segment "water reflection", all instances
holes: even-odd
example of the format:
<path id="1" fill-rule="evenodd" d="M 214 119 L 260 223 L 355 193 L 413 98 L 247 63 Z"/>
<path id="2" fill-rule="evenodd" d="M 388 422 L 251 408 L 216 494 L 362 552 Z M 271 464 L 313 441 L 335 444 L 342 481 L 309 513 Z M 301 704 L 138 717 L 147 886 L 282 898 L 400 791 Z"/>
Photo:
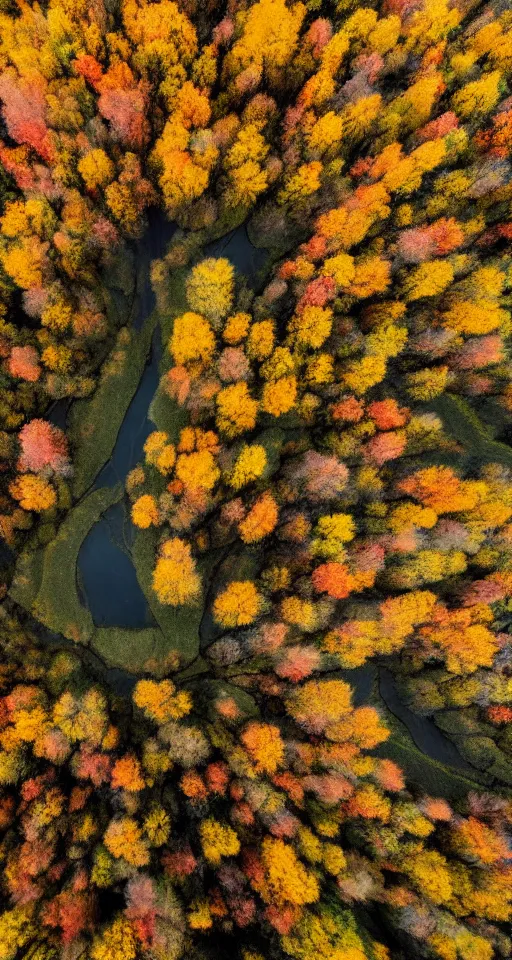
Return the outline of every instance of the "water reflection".
<path id="1" fill-rule="evenodd" d="M 138 582 L 130 551 L 133 541 L 133 528 L 123 500 L 109 508 L 92 528 L 82 544 L 78 558 L 78 581 L 83 600 L 89 607 L 95 626 L 108 627 L 141 628 L 155 625 L 143 592 Z"/>

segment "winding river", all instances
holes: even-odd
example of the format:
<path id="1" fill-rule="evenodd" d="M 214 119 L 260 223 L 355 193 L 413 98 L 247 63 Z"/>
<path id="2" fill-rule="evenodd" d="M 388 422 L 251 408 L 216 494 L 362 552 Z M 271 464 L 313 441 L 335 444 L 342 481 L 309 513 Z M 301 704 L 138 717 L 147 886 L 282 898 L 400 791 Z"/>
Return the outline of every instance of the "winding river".
<path id="1" fill-rule="evenodd" d="M 126 498 L 120 502 L 109 508 L 92 528 L 81 546 L 78 559 L 78 580 L 82 602 L 90 609 L 95 626 L 104 627 L 141 628 L 156 625 L 137 577 L 131 555 L 134 533 Z M 149 359 L 136 392 L 129 406 L 118 434 L 112 455 L 96 477 L 94 489 L 125 483 L 128 474 L 143 458 L 144 443 L 155 427 L 149 416 L 150 406 L 158 386 L 162 349 L 160 332 L 158 327 L 154 332 Z M 159 212 L 152 210 L 147 233 L 138 245 L 137 271 L 140 278 L 134 324 L 138 330 L 157 307 L 150 280 L 151 261 L 163 257 L 176 227 Z M 227 257 L 250 284 L 266 262 L 266 251 L 253 247 L 244 224 L 220 239 L 212 242 L 204 249 L 205 256 Z"/>
<path id="2" fill-rule="evenodd" d="M 137 577 L 131 554 L 134 533 L 125 497 L 108 509 L 91 529 L 81 546 L 78 558 L 78 582 L 82 600 L 88 607 L 96 626 L 106 627 L 139 628 L 156 625 Z M 135 394 L 129 406 L 118 434 L 111 457 L 97 475 L 93 488 L 112 487 L 120 482 L 124 487 L 128 473 L 143 459 L 144 442 L 155 428 L 149 417 L 149 408 L 158 386 L 160 361 L 162 352 L 160 333 L 158 327 L 153 334 L 149 358 Z M 137 247 L 137 274 L 139 281 L 136 293 L 137 305 L 133 321 L 136 329 L 140 330 L 145 320 L 156 309 L 156 298 L 150 282 L 150 266 L 152 261 L 163 256 L 176 227 L 167 221 L 161 212 L 151 211 L 148 229 Z"/>

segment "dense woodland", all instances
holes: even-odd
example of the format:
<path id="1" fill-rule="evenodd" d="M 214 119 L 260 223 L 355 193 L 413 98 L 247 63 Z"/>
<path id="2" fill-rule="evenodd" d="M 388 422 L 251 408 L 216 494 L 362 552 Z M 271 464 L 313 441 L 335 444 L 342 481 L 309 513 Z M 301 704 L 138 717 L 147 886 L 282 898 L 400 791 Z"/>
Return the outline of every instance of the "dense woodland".
<path id="1" fill-rule="evenodd" d="M 511 307 L 512 297 L 512 12 L 508 3 L 465 0 L 177 0 L 0 0 L 0 644 L 0 960 L 422 960 L 495 960 L 512 957 L 512 429 Z M 148 224 L 156 208 L 177 226 L 166 252 L 150 268 L 163 349 L 154 428 L 125 484 L 152 602 L 168 614 L 166 658 L 145 659 L 125 696 L 106 682 L 81 624 L 55 612 L 66 600 L 56 587 L 25 604 L 18 602 L 40 557 L 47 558 L 90 491 L 84 443 L 100 444 L 116 409 L 100 401 L 136 348 L 128 311 Z M 453 792 L 412 774 L 391 749 L 394 735 L 377 698 L 358 704 L 350 671 L 369 666 L 391 670 L 404 703 L 440 728 L 468 762 L 467 789 Z M 252 287 L 226 256 L 209 256 L 206 246 L 243 224 L 268 264 Z M 191 615 L 198 640 L 192 654 L 180 631 Z M 59 403 L 68 414 L 59 425 L 52 414 Z"/>

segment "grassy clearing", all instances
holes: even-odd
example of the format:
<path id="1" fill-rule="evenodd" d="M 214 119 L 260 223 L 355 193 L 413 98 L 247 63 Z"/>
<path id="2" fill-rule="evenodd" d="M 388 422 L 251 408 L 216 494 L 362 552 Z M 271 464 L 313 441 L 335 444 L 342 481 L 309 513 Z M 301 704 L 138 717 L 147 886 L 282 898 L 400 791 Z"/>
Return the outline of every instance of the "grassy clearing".
<path id="1" fill-rule="evenodd" d="M 140 674 L 145 672 L 160 676 L 165 674 L 169 662 L 163 633 L 157 628 L 128 629 L 115 627 L 109 628 L 99 628 L 95 631 L 90 646 L 105 662 L 108 667 L 116 667 L 135 674 Z"/>
<path id="2" fill-rule="evenodd" d="M 8 594 L 12 599 L 26 610 L 30 612 L 37 595 L 42 577 L 45 548 L 40 547 L 34 550 L 27 550 L 19 556 L 16 565 L 15 574 Z"/>
<path id="3" fill-rule="evenodd" d="M 493 440 L 487 429 L 464 399 L 450 394 L 444 394 L 430 404 L 431 409 L 440 417 L 447 432 L 459 443 L 463 446 L 467 455 L 477 458 L 483 462 L 496 462 L 512 467 L 512 449 L 506 444 Z"/>
<path id="4" fill-rule="evenodd" d="M 81 604 L 77 590 L 76 568 L 79 549 L 88 532 L 106 509 L 121 498 L 123 494 L 122 486 L 111 488 L 104 488 L 94 491 L 71 511 L 61 525 L 55 538 L 45 549 L 43 553 L 41 583 L 33 604 L 33 615 L 50 629 L 72 640 L 87 644 L 94 632 L 94 625 L 89 611 Z"/>
<path id="5" fill-rule="evenodd" d="M 162 637 L 161 655 L 165 658 L 177 656 L 183 669 L 195 659 L 199 651 L 199 628 L 203 613 L 204 601 L 211 571 L 217 559 L 217 554 L 213 551 L 208 557 L 201 560 L 198 565 L 203 581 L 203 596 L 195 606 L 174 608 L 160 603 L 152 587 L 152 575 L 156 557 L 159 532 L 152 527 L 147 530 L 137 530 L 132 551 L 132 555 L 138 579 L 152 613 L 160 629 Z"/>
<path id="6" fill-rule="evenodd" d="M 90 399 L 74 402 L 70 416 L 70 434 L 74 450 L 73 496 L 78 499 L 88 490 L 100 470 L 108 460 L 114 448 L 117 436 L 130 403 L 136 391 L 146 364 L 158 315 L 154 313 L 146 318 L 140 333 L 133 329 L 122 328 L 118 336 L 118 340 L 104 366 L 98 387 Z"/>
<path id="7" fill-rule="evenodd" d="M 161 299 L 163 302 L 160 306 L 160 317 L 163 352 L 163 364 L 167 369 L 171 364 L 170 354 L 166 351 L 168 340 L 172 333 L 174 319 L 188 309 L 186 297 L 185 283 L 190 271 L 190 267 L 173 270 L 166 281 Z"/>

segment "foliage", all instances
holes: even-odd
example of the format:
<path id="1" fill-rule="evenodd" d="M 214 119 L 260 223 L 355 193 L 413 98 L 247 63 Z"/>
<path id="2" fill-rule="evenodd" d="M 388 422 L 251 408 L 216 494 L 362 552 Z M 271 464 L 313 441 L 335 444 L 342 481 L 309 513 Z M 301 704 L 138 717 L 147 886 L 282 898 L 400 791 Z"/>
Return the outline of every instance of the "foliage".
<path id="1" fill-rule="evenodd" d="M 0 16 L 0 358 L 2 363 L 0 533 L 18 558 L 13 588 L 10 554 L 3 565 L 0 614 L 0 960 L 211 958 L 324 960 L 492 960 L 510 955 L 511 696 L 509 638 L 512 579 L 512 465 L 506 421 L 512 402 L 509 351 L 512 272 L 510 206 L 512 20 L 506 4 L 412 0 L 369 3 L 271 0 L 237 3 L 53 0 L 48 6 L 3 4 Z M 137 573 L 159 626 L 141 631 L 97 630 L 78 596 L 77 552 L 91 525 L 122 489 L 89 489 L 109 456 L 145 365 L 157 320 L 166 346 L 143 461 L 127 477 Z M 366 703 L 354 695 L 355 668 L 382 669 L 392 668 L 401 708 L 415 732 L 425 716 L 458 745 L 460 773 L 421 755 L 376 694 Z M 208 242 L 243 224 L 276 255 L 261 282 L 250 289 L 226 256 L 211 256 Z M 158 308 L 138 333 L 126 325 L 146 303 L 144 235 L 148 208 L 160 206 L 181 228 L 151 272 Z M 52 423 L 53 400 L 72 401 L 69 430 Z M 16 613 L 16 598 L 26 603 L 38 623 Z M 141 255 L 137 287 L 129 275 Z"/>

